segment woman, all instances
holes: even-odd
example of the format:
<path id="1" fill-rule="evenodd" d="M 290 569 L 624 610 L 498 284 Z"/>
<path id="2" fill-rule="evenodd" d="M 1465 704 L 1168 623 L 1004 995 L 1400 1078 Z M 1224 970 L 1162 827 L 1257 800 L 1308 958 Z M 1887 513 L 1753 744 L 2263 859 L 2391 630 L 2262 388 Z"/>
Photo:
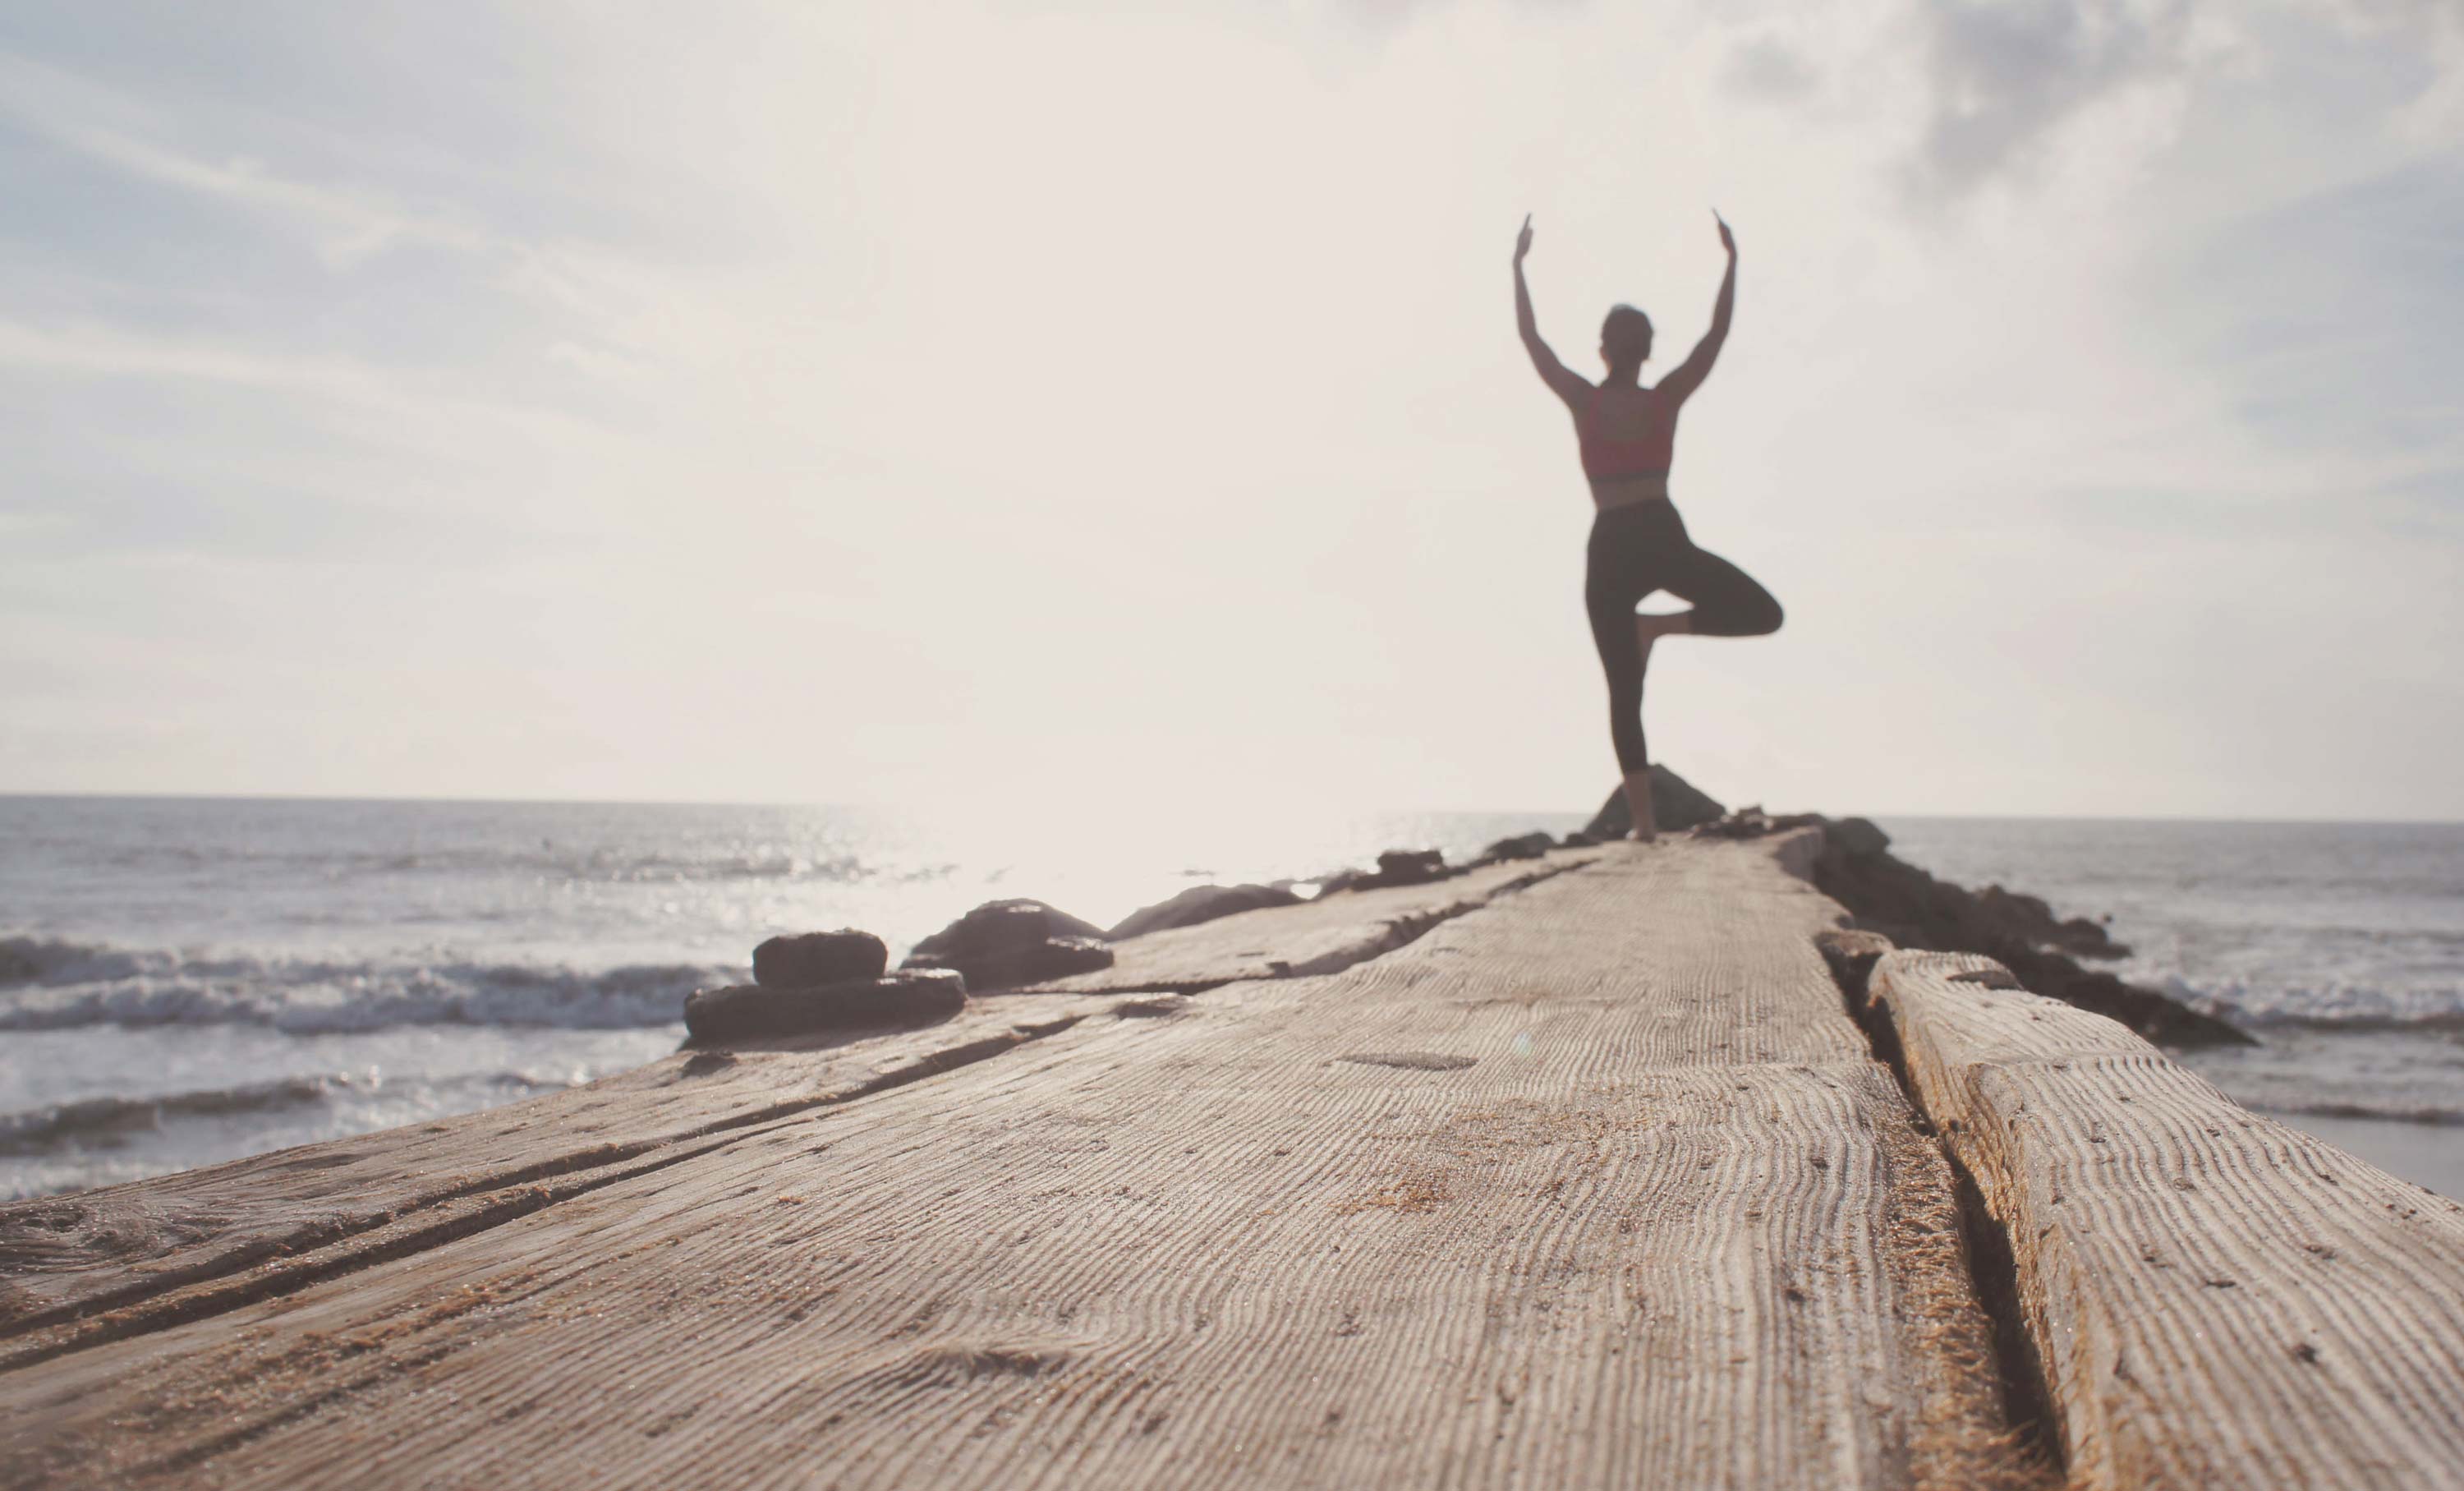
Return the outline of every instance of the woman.
<path id="1" fill-rule="evenodd" d="M 1602 324 L 1600 350 L 1608 374 L 1596 387 L 1563 366 L 1539 336 L 1522 265 L 1533 239 L 1529 215 L 1520 232 L 1513 257 L 1518 323 L 1523 343 L 1543 381 L 1570 408 L 1596 511 L 1589 543 L 1585 601 L 1608 685 L 1612 736 L 1637 838 L 1650 839 L 1656 832 L 1641 716 L 1643 679 L 1650 650 L 1657 639 L 1673 634 L 1737 636 L 1768 634 L 1781 626 L 1782 609 L 1767 590 L 1729 562 L 1694 545 L 1668 494 L 1676 421 L 1684 403 L 1706 378 L 1729 331 L 1738 256 L 1731 232 L 1714 213 L 1727 263 L 1709 331 L 1685 361 L 1650 388 L 1639 384 L 1639 369 L 1650 354 L 1654 330 L 1643 313 L 1628 304 L 1613 307 Z M 1662 589 L 1692 604 L 1690 610 L 1639 615 L 1639 603 Z"/>

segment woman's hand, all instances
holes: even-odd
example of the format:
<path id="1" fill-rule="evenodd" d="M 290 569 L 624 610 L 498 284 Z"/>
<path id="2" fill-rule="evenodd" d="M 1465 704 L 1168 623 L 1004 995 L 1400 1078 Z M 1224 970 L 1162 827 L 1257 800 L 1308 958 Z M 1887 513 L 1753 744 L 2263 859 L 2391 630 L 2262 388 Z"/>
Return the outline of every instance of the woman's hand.
<path id="1" fill-rule="evenodd" d="M 1737 254 L 1737 247 L 1730 228 L 1714 209 L 1715 222 L 1718 226 L 1719 237 L 1726 253 L 1733 259 Z M 1528 244 L 1529 231 L 1527 218 L 1526 241 Z"/>
<path id="2" fill-rule="evenodd" d="M 1513 258 L 1514 264 L 1519 268 L 1530 250 L 1533 234 L 1530 216 L 1528 212 L 1517 238 Z"/>

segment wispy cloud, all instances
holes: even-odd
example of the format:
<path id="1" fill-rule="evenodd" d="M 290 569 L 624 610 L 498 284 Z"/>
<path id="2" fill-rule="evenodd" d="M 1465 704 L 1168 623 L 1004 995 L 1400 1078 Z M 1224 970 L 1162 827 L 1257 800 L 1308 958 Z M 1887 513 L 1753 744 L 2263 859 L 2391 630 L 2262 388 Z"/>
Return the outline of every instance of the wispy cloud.
<path id="1" fill-rule="evenodd" d="M 1944 198 L 1962 196 L 1994 177 L 2027 167 L 2064 122 L 2119 91 L 2164 81 L 2183 67 L 2191 8 L 2187 0 L 1920 0 L 1915 12 L 1926 51 L 1930 112 L 1912 165 L 1912 182 L 1922 192 Z"/>
<path id="2" fill-rule="evenodd" d="M 1722 69 L 1722 82 L 1731 93 L 1759 101 L 1795 102 L 1811 96 L 1820 87 L 1821 75 L 1801 52 L 1780 35 L 1766 32 L 1736 42 Z"/>
<path id="3" fill-rule="evenodd" d="M 463 253 L 503 253 L 509 247 L 501 239 L 440 208 L 416 209 L 369 189 L 297 180 L 245 155 L 208 156 L 143 134 L 132 124 L 151 112 L 136 100 L 63 71 L 0 52 L 0 110 L 27 130 L 113 169 L 283 221 L 303 234 L 327 261 L 345 266 L 397 244 L 413 243 Z"/>

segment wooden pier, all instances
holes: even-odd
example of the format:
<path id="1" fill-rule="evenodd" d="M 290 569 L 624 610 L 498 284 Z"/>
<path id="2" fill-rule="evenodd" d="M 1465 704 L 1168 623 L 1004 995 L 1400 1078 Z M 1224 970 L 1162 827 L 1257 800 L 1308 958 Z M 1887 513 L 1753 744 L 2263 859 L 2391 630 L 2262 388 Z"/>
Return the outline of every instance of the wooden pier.
<path id="1" fill-rule="evenodd" d="M 519 1105 L 0 1211 L 0 1480 L 9 1485 L 2296 1487 L 2464 1485 L 2464 1209 L 2238 1106 L 2114 1022 L 2032 995 L 1984 959 L 1889 950 L 1805 880 L 1818 830 L 1749 841 L 1678 840 L 1560 852 L 1423 886 L 1342 894 L 1122 943 L 1112 969 L 977 1001 L 940 1026 L 845 1040 L 682 1053 L 636 1072 Z"/>

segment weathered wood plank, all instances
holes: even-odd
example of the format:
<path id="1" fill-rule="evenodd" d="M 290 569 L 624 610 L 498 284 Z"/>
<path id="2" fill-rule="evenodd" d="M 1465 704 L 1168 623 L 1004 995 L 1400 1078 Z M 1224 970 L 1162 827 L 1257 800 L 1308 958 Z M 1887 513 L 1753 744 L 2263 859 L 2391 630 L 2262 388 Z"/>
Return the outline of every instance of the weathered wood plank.
<path id="1" fill-rule="evenodd" d="M 2422 1487 L 2464 1485 L 2464 1209 L 2244 1108 L 2116 1022 L 2023 990 L 1998 964 L 1971 955 L 1891 952 L 1874 969 L 1868 995 L 1895 1030 L 1915 1092 L 2011 1235 L 2022 1306 L 2044 1366 L 2076 1482 L 2087 1486 Z"/>
<path id="2" fill-rule="evenodd" d="M 492 1109 L 70 1195 L 0 1205 L 0 1364 L 48 1352 L 90 1327 L 116 1333 L 131 1322 L 96 1318 L 209 1283 L 251 1292 L 266 1273 L 309 1274 L 427 1227 L 463 1228 L 511 1203 L 500 1193 L 518 1187 L 568 1191 L 664 1162 L 668 1150 L 935 1073 L 1051 1033 L 1114 1004 L 1112 999 L 1039 1000 L 991 998 L 938 1026 L 674 1056 L 578 1088 Z"/>
<path id="3" fill-rule="evenodd" d="M 1853 1027 L 1809 939 L 1838 914 L 1754 845 L 1628 850 L 1446 924 L 1400 950 L 1331 977 L 1235 985 L 1147 1019 L 1089 1019 L 998 1058 L 741 1135 L 719 1149 L 291 1297 L 0 1375 L 0 1425 L 17 1480 L 486 1483 L 1875 1485 L 1988 1485 L 2000 1468 L 1983 1325 L 1959 1272 L 1947 1170 Z"/>
<path id="4" fill-rule="evenodd" d="M 1109 1007 L 1108 1003 L 981 995 L 957 1020 L 927 1029 L 734 1046 L 727 1057 L 683 1054 L 566 1092 L 423 1124 L 295 1148 L 68 1197 L 0 1205 L 0 1364 L 56 1348 L 60 1331 L 32 1342 L 10 1339 L 212 1282 L 220 1292 L 255 1290 L 269 1267 L 295 1278 L 340 1266 L 353 1257 L 399 1245 L 404 1235 L 466 1228 L 539 1195 L 502 1196 L 512 1187 L 569 1193 L 671 1159 L 672 1148 L 980 1057 Z M 1589 859 L 1587 852 L 1484 869 L 1429 885 L 1347 893 L 1294 907 L 1273 908 L 1123 943 L 1115 968 L 1039 987 L 1038 993 L 1125 992 L 1221 985 L 1238 978 L 1295 976 L 1347 968 L 1463 911 Z M 94 1325 L 106 1333 L 130 1328 L 118 1319 Z"/>

